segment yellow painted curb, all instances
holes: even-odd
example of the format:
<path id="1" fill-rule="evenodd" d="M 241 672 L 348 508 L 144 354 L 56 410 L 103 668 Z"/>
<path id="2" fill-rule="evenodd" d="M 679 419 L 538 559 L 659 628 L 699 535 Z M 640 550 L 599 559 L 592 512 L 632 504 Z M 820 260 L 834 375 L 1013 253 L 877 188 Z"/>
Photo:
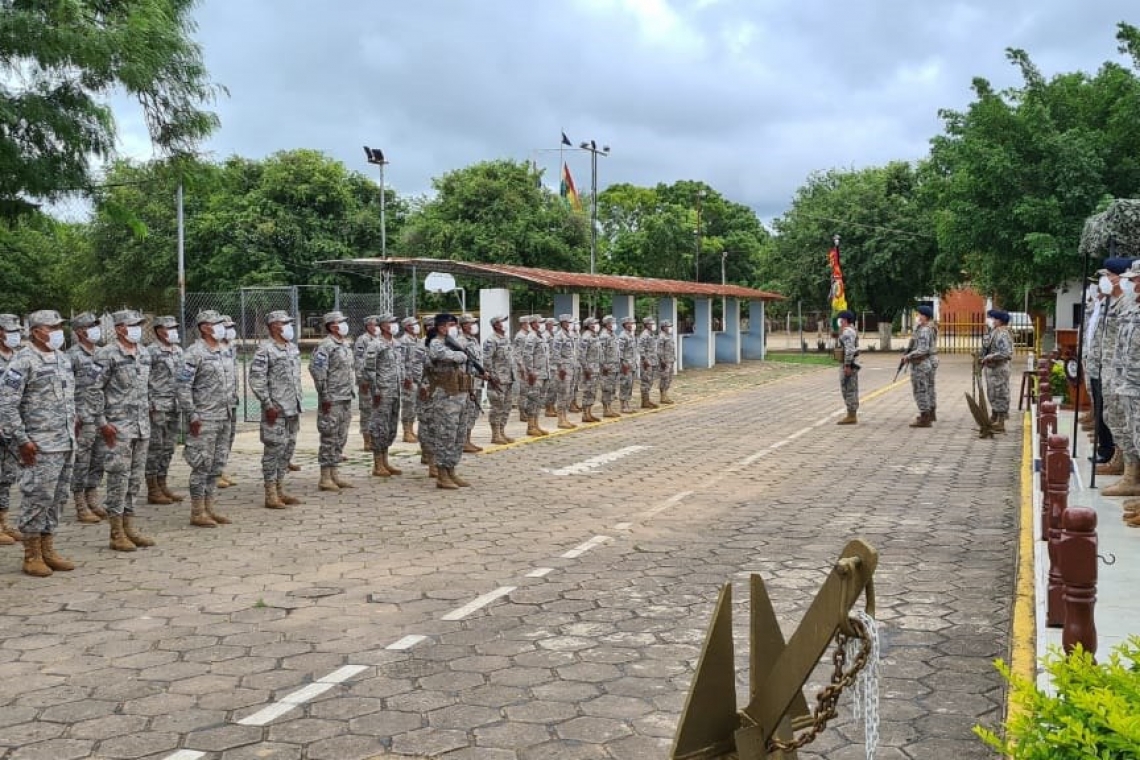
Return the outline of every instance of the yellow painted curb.
<path id="1" fill-rule="evenodd" d="M 1016 592 L 1012 625 L 1010 665 L 1013 674 L 1035 683 L 1037 665 L 1036 636 L 1033 522 L 1033 452 L 1031 412 L 1024 415 L 1022 457 L 1020 483 L 1020 518 L 1017 565 Z M 1006 708 L 1007 723 L 1020 710 L 1012 700 L 1013 689 L 1007 689 Z"/>
<path id="2" fill-rule="evenodd" d="M 860 398 L 860 403 L 867 402 L 887 393 L 896 388 L 909 383 L 909 379 L 905 379 L 895 381 Z"/>

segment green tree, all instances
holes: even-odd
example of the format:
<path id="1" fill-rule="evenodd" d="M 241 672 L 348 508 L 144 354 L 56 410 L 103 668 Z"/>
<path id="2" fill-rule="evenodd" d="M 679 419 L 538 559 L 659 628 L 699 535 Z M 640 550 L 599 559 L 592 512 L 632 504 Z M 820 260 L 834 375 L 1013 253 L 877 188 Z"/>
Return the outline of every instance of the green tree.
<path id="1" fill-rule="evenodd" d="M 218 91 L 208 80 L 198 44 L 190 37 L 194 29 L 191 12 L 197 0 L 0 0 L 0 139 L 0 217 L 28 210 L 31 199 L 55 199 L 65 192 L 90 187 L 91 159 L 113 154 L 117 129 L 107 99 L 113 91 L 124 91 L 139 102 L 155 148 L 170 155 L 188 153 L 219 124 L 215 115 L 202 109 Z"/>
<path id="2" fill-rule="evenodd" d="M 83 226 L 61 222 L 39 212 L 31 212 L 7 223 L 0 221 L 0 284 L 0 312 L 24 314 L 36 309 L 51 308 L 67 313 L 73 305 L 69 274 L 70 266 L 75 256 L 82 256 L 87 242 Z"/>

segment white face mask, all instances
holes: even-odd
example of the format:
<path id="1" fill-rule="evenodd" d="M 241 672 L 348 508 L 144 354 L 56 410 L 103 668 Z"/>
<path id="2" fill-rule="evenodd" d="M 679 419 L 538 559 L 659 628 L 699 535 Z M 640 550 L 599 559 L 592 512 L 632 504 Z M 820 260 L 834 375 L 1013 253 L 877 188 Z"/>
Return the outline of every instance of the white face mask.
<path id="1" fill-rule="evenodd" d="M 987 318 L 985 321 L 987 327 L 991 329 L 995 328 L 995 320 L 992 318 Z"/>
<path id="2" fill-rule="evenodd" d="M 661 328 L 662 332 L 666 334 L 671 334 L 672 328 L 668 326 L 665 326 Z"/>
<path id="3" fill-rule="evenodd" d="M 1106 295 L 1108 295 L 1112 293 L 1113 288 L 1111 280 L 1107 275 L 1102 275 L 1100 278 L 1098 283 L 1100 292 Z"/>
<path id="4" fill-rule="evenodd" d="M 469 329 L 469 334 L 476 337 L 479 333 L 479 324 L 472 324 Z"/>
<path id="5" fill-rule="evenodd" d="M 177 344 L 180 338 L 179 333 L 177 329 L 167 329 L 166 333 L 167 337 L 167 341 L 172 344 Z"/>
<path id="6" fill-rule="evenodd" d="M 655 331 L 656 329 L 656 325 L 652 323 L 646 325 L 646 329 L 647 329 L 651 332 Z"/>
<path id="7" fill-rule="evenodd" d="M 237 336 L 235 328 L 231 327 L 227 327 L 225 330 L 225 338 L 227 341 L 231 341 L 235 340 Z"/>
<path id="8" fill-rule="evenodd" d="M 58 329 L 49 331 L 47 344 L 50 349 L 55 350 L 59 350 L 64 344 L 64 334 L 62 330 Z"/>
<path id="9" fill-rule="evenodd" d="M 580 328 L 578 324 L 571 324 L 570 328 L 570 333 L 573 334 L 577 334 L 580 332 Z"/>
<path id="10" fill-rule="evenodd" d="M 289 341 L 293 340 L 295 335 L 293 326 L 291 323 L 287 323 L 282 326 L 281 332 L 281 336 L 284 340 Z"/>
<path id="11" fill-rule="evenodd" d="M 534 326 L 535 331 L 540 334 L 544 332 L 545 331 L 545 327 L 543 323 L 538 323 L 538 324 Z"/>
<path id="12" fill-rule="evenodd" d="M 338 334 L 342 337 L 346 337 L 349 333 L 349 328 L 347 322 L 342 321 L 342 322 L 337 323 L 336 327 Z"/>
<path id="13" fill-rule="evenodd" d="M 6 347 L 14 349 L 20 346 L 22 336 L 19 331 L 6 331 L 4 340 Z"/>
<path id="14" fill-rule="evenodd" d="M 85 334 L 88 341 L 94 344 L 97 344 L 101 342 L 102 338 L 101 328 L 98 326 L 93 326 L 86 329 Z"/>
<path id="15" fill-rule="evenodd" d="M 1124 295 L 1131 295 L 1135 293 L 1135 284 L 1132 278 L 1120 278 L 1120 287 Z"/>
<path id="16" fill-rule="evenodd" d="M 142 327 L 138 325 L 133 325 L 131 326 L 127 326 L 126 333 L 126 339 L 130 342 L 136 344 L 142 339 Z"/>
<path id="17" fill-rule="evenodd" d="M 447 336 L 454 338 L 458 336 L 458 327 L 455 325 L 450 325 L 447 330 Z"/>
<path id="18" fill-rule="evenodd" d="M 224 340 L 226 333 L 226 328 L 222 323 L 212 324 L 211 329 L 213 338 L 217 341 Z"/>
<path id="19" fill-rule="evenodd" d="M 400 332 L 400 325 L 397 323 L 390 323 L 390 333 L 392 337 L 397 336 Z"/>
<path id="20" fill-rule="evenodd" d="M 592 324 L 589 329 L 596 334 L 600 331 L 600 325 L 596 324 Z"/>
<path id="21" fill-rule="evenodd" d="M 420 326 L 418 323 L 414 323 L 409 327 L 411 334 L 420 334 Z"/>

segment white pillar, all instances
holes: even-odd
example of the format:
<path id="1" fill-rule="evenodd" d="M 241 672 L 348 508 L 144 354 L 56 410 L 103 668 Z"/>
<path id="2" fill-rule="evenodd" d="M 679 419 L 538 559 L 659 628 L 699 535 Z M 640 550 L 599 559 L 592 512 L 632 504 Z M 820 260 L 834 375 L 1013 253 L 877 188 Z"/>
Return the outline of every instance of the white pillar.
<path id="1" fill-rule="evenodd" d="M 684 355 L 684 363 L 685 367 L 710 368 L 716 363 L 715 344 L 712 328 L 712 319 L 711 300 L 707 298 L 694 299 L 694 333 L 685 336 L 682 340 L 682 351 Z"/>
<path id="2" fill-rule="evenodd" d="M 728 298 L 725 302 L 724 312 L 722 316 L 723 330 L 715 334 L 715 359 L 717 363 L 730 363 L 739 364 L 741 359 L 740 310 L 740 301 L 735 298 Z"/>
<path id="3" fill-rule="evenodd" d="M 744 359 L 764 359 L 766 354 L 766 321 L 764 301 L 752 299 L 749 303 L 749 328 L 742 341 L 742 355 Z"/>
<path id="4" fill-rule="evenodd" d="M 670 297 L 663 297 L 658 299 L 657 312 L 657 316 L 659 329 L 661 324 L 665 321 L 669 321 L 672 325 L 672 339 L 674 344 L 676 360 L 675 365 L 675 371 L 680 372 L 684 366 L 682 354 L 679 348 L 678 325 L 677 302 L 676 298 Z"/>
<path id="5" fill-rule="evenodd" d="M 503 288 L 496 288 L 492 289 L 480 289 L 479 297 L 480 340 L 492 333 L 490 321 L 492 317 L 505 315 L 509 317 L 511 305 L 510 290 Z"/>

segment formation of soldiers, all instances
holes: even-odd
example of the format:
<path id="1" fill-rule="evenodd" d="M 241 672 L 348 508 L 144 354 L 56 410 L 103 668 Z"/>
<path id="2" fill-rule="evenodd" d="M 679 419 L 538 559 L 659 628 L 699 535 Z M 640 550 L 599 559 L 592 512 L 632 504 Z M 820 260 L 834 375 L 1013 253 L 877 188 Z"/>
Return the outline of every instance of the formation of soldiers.
<path id="1" fill-rule="evenodd" d="M 194 341 L 183 351 L 176 317 L 162 316 L 153 319 L 153 342 L 142 344 L 146 317 L 128 308 L 112 314 L 113 334 L 104 336 L 98 316 L 87 311 L 71 319 L 72 345 L 65 350 L 64 320 L 55 310 L 32 311 L 25 327 L 14 314 L 0 316 L 0 545 L 24 544 L 23 572 L 39 578 L 76 567 L 56 550 L 54 538 L 70 491 L 79 522 L 109 524 L 109 549 L 125 552 L 156 545 L 135 519 L 144 484 L 147 504 L 175 504 L 186 498 L 170 489 L 168 474 L 183 418 L 187 426 L 183 456 L 189 467 L 190 525 L 206 529 L 232 523 L 217 507 L 217 490 L 233 484 L 224 472 L 233 446 L 239 398 L 236 334 L 232 318 L 212 310 L 201 311 L 194 320 Z M 386 314 L 367 317 L 362 334 L 352 341 L 346 316 L 335 310 L 322 316 L 325 334 L 308 363 L 318 400 L 320 491 L 334 491 L 354 487 L 340 472 L 356 400 L 365 448 L 373 453 L 373 477 L 402 475 L 388 456 L 402 422 L 404 442 L 420 442 L 423 462 L 440 489 L 455 489 L 471 485 L 456 471 L 463 453 L 481 451 L 470 439 L 487 393 L 493 444 L 512 443 L 504 431 L 515 396 L 529 436 L 547 436 L 538 416 L 555 417 L 559 428 L 576 428 L 567 415 L 579 412 L 584 423 L 600 421 L 593 413 L 600 387 L 603 418 L 631 412 L 633 386 L 640 385 L 642 409 L 659 407 L 650 397 L 655 384 L 662 404 L 668 404 L 676 357 L 671 323 L 644 318 L 638 334 L 635 319 L 590 318 L 523 316 L 513 340 L 507 335 L 508 317 L 491 318 L 492 332 L 481 344 L 477 318 L 443 313 L 428 321 L 421 339 L 419 320 Z M 265 508 L 279 509 L 301 502 L 285 490 L 300 427 L 302 404 L 301 360 L 292 317 L 283 310 L 266 314 L 267 338 L 260 343 L 248 367 L 248 385 L 259 402 Z M 19 518 L 10 520 L 11 491 L 18 483 L 21 495 Z"/>

